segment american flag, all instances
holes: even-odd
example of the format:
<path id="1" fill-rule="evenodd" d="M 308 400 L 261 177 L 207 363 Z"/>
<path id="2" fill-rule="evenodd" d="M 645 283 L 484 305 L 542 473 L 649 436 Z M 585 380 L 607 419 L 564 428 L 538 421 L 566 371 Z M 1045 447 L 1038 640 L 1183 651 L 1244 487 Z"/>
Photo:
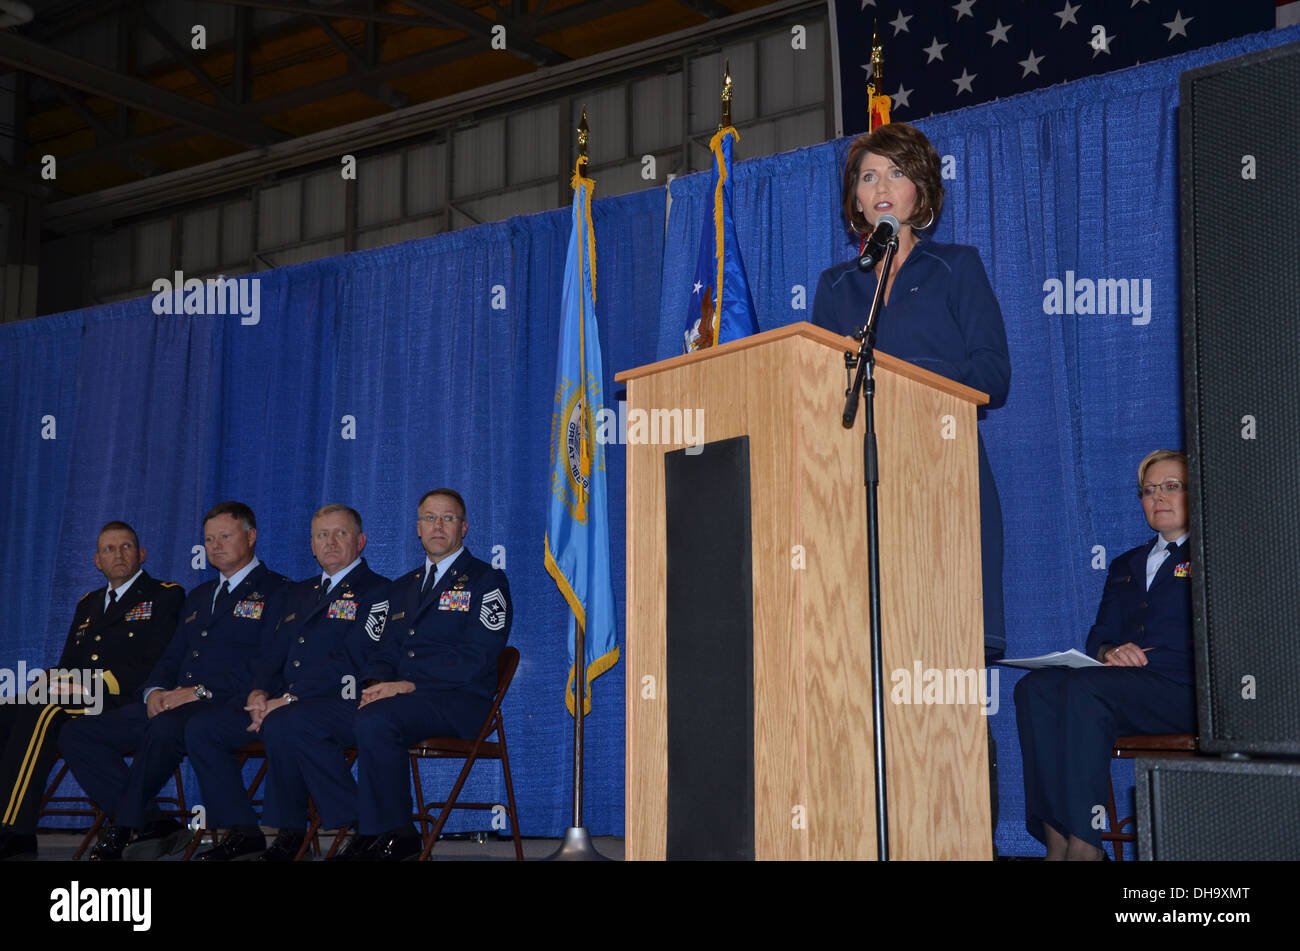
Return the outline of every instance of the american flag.
<path id="1" fill-rule="evenodd" d="M 866 81 L 869 75 L 872 28 L 876 25 L 884 52 L 882 92 L 892 98 L 891 119 L 905 121 L 1157 59 L 1288 23 L 1297 4 L 1288 0 L 955 0 L 829 0 L 835 22 L 842 131 L 850 135 L 867 128 Z"/>

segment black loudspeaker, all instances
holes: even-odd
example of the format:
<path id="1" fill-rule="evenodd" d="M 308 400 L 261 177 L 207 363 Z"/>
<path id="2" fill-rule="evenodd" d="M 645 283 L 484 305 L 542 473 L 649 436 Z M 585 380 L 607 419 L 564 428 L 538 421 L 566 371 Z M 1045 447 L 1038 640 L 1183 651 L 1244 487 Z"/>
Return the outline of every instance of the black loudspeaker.
<path id="1" fill-rule="evenodd" d="M 1300 587 L 1290 555 L 1300 540 L 1300 190 L 1297 164 L 1300 152 L 1300 44 L 1291 44 L 1184 73 L 1181 78 L 1180 141 L 1183 333 L 1185 424 L 1189 461 L 1193 617 L 1202 751 L 1300 754 Z"/>
<path id="2" fill-rule="evenodd" d="M 1205 861 L 1234 860 L 1300 860 L 1300 763 L 1273 763 L 1209 759 L 1136 759 L 1135 763 L 1138 828 L 1138 853 L 1141 860 Z"/>

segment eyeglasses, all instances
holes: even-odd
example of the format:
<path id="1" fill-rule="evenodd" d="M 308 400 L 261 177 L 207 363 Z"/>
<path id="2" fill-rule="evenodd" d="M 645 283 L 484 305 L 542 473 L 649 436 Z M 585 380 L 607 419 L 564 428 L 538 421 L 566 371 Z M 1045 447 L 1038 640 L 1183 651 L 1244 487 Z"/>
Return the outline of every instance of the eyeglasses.
<path id="1" fill-rule="evenodd" d="M 440 515 L 430 514 L 416 516 L 419 520 L 430 526 L 440 521 L 449 526 L 462 518 L 455 514 L 449 513 L 445 513 Z"/>
<path id="2" fill-rule="evenodd" d="M 1158 493 L 1170 495 L 1185 491 L 1186 487 L 1185 483 L 1179 480 L 1168 480 L 1162 483 L 1145 484 L 1140 489 L 1140 496 L 1148 498 L 1154 497 Z"/>

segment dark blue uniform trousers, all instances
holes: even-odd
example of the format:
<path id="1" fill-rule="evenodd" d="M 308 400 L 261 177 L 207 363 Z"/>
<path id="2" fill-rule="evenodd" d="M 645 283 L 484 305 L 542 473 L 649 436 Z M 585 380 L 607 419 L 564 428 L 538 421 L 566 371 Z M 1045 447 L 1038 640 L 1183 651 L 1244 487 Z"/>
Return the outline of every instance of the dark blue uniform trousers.
<path id="1" fill-rule="evenodd" d="M 1195 688 L 1141 668 L 1092 667 L 1080 669 L 1046 669 L 1030 672 L 1017 683 L 1014 694 L 1023 759 L 1027 831 L 1045 843 L 1045 823 L 1066 837 L 1073 836 L 1100 848 L 1102 828 L 1095 828 L 1096 807 L 1107 804 L 1112 748 L 1119 735 L 1196 732 Z"/>
<path id="2" fill-rule="evenodd" d="M 446 710 L 464 705 L 467 696 L 451 691 L 417 691 L 369 703 L 357 712 L 355 727 L 358 750 L 358 814 L 360 834 L 378 835 L 410 828 L 412 812 L 411 780 L 407 750 L 413 744 L 429 736 L 460 736 Z M 491 700 L 483 700 L 480 722 Z"/>
<path id="3" fill-rule="evenodd" d="M 185 740 L 192 765 L 198 778 L 206 812 L 206 823 L 210 828 L 227 829 L 237 826 L 257 826 L 259 822 L 252 804 L 247 796 L 237 751 L 246 744 L 263 739 L 258 733 L 247 731 L 252 721 L 249 713 L 242 709 L 244 701 L 236 700 L 224 705 L 207 708 L 191 719 L 186 728 Z M 269 777 L 264 786 L 264 801 L 269 804 L 275 795 Z"/>
<path id="4" fill-rule="evenodd" d="M 357 786 L 344 755 L 346 749 L 356 745 L 353 723 L 359 701 L 326 697 L 301 700 L 276 710 L 263 721 L 262 736 L 269 756 L 267 824 L 281 828 L 296 829 L 307 826 L 308 796 L 312 798 L 323 827 L 328 829 L 355 825 L 357 817 Z"/>
<path id="5" fill-rule="evenodd" d="M 60 737 L 60 748 L 75 777 L 84 790 L 118 825 L 139 828 L 144 822 L 147 807 L 185 756 L 185 728 L 190 719 L 209 707 L 200 702 L 192 702 L 149 719 L 144 703 L 134 703 L 98 716 L 83 716 L 67 724 Z M 123 758 L 131 754 L 135 756 L 129 767 Z"/>

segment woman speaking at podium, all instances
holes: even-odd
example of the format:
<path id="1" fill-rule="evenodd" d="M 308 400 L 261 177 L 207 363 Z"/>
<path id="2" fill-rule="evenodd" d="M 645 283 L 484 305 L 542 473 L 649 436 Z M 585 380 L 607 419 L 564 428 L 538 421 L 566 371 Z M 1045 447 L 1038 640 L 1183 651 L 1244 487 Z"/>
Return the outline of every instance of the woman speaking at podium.
<path id="1" fill-rule="evenodd" d="M 1010 363 L 1002 315 L 976 248 L 921 239 L 919 234 L 932 227 L 942 209 L 943 193 L 938 154 L 923 133 L 908 124 L 892 122 L 856 139 L 850 146 L 843 175 L 842 208 L 845 220 L 864 247 L 883 215 L 897 219 L 898 248 L 887 276 L 880 261 L 863 271 L 857 257 L 832 267 L 821 274 L 814 305 L 813 323 L 838 333 L 851 336 L 865 324 L 879 280 L 886 281 L 875 341 L 879 350 L 989 394 L 989 410 L 1005 404 L 1010 380 Z M 1002 524 L 1000 503 L 982 440 L 978 448 L 979 462 L 985 653 L 988 660 L 1002 656 L 1005 646 L 1002 581 Z"/>

